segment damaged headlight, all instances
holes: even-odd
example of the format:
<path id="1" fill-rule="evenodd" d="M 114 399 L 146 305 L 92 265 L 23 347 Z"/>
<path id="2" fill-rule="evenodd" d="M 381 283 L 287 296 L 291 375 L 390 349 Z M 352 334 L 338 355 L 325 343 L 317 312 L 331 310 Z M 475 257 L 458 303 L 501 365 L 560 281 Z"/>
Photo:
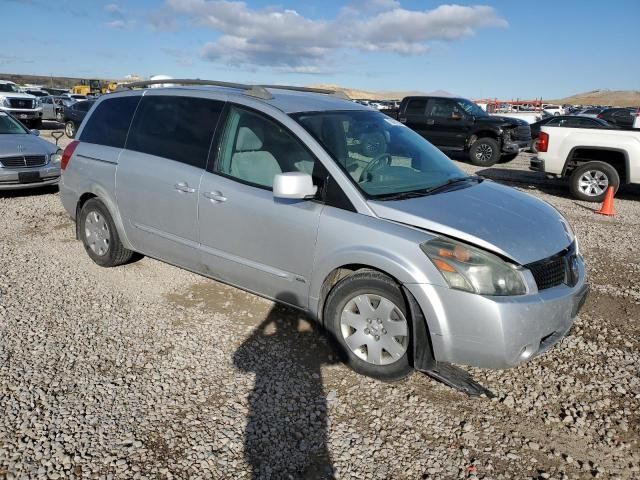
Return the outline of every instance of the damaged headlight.
<path id="1" fill-rule="evenodd" d="M 503 260 L 496 255 L 451 239 L 438 237 L 420 245 L 421 249 L 431 260 L 451 288 L 484 295 L 504 296 L 509 295 L 522 295 L 526 293 L 526 286 L 522 275 L 518 267 Z"/>

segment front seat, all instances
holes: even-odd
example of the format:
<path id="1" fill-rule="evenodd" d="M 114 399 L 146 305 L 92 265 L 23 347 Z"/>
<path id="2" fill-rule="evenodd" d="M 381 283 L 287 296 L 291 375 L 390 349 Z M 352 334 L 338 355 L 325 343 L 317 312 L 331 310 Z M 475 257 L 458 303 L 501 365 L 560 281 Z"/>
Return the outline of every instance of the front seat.
<path id="1" fill-rule="evenodd" d="M 255 125 L 253 126 L 243 126 L 239 128 L 236 144 L 235 152 L 231 160 L 230 172 L 232 176 L 250 183 L 266 186 L 272 186 L 275 175 L 282 172 L 279 164 L 272 154 L 267 151 L 262 150 L 264 134 L 261 126 Z"/>

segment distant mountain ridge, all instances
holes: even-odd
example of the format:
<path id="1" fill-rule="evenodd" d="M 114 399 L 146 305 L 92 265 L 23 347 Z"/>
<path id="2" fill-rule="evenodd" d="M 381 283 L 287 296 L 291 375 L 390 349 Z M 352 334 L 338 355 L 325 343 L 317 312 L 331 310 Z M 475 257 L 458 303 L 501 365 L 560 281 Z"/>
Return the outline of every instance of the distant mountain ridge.
<path id="1" fill-rule="evenodd" d="M 561 99 L 553 101 L 556 103 L 580 105 L 608 105 L 624 107 L 627 106 L 632 106 L 636 107 L 640 106 L 640 90 L 618 90 L 599 89 L 591 91 L 577 94 Z"/>
<path id="2" fill-rule="evenodd" d="M 333 84 L 315 84 L 307 86 L 311 88 L 317 88 L 328 89 L 343 92 L 351 98 L 356 99 L 385 100 L 399 100 L 407 96 L 420 95 L 453 97 L 457 95 L 443 90 L 437 90 L 432 92 L 416 91 L 371 91 L 348 88 Z"/>

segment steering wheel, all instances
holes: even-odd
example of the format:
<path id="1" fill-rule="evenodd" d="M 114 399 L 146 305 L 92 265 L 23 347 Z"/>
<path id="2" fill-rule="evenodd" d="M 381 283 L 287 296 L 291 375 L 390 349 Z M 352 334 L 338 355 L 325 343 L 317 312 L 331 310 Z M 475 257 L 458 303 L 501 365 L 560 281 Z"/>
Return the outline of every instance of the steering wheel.
<path id="1" fill-rule="evenodd" d="M 381 167 L 390 165 L 392 161 L 392 156 L 388 153 L 384 153 L 380 154 L 373 159 L 368 164 L 363 170 L 360 176 L 360 182 L 364 181 L 370 173 L 381 168 Z"/>

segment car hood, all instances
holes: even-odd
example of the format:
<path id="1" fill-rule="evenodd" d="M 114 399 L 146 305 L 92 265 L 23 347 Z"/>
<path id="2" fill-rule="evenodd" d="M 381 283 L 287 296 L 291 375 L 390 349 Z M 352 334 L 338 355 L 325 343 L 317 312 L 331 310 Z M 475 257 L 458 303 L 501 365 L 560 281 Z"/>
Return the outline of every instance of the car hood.
<path id="1" fill-rule="evenodd" d="M 0 134 L 0 157 L 4 157 L 20 155 L 38 155 L 55 153 L 58 149 L 57 146 L 34 135 L 26 134 Z"/>
<path id="2" fill-rule="evenodd" d="M 502 116 L 496 116 L 492 115 L 485 117 L 477 117 L 477 122 L 480 123 L 496 125 L 520 126 L 529 125 L 526 121 L 522 119 Z"/>
<path id="3" fill-rule="evenodd" d="M 413 226 L 465 241 L 505 256 L 522 265 L 549 257 L 567 248 L 573 240 L 570 228 L 562 216 L 550 205 L 529 195 L 508 187 L 486 180 L 480 183 L 464 188 L 412 199 L 387 201 L 368 201 L 376 215 L 385 219 Z"/>
<path id="4" fill-rule="evenodd" d="M 19 92 L 0 92 L 0 96 L 9 98 L 30 99 L 35 99 L 36 97 L 30 94 L 23 93 Z"/>

